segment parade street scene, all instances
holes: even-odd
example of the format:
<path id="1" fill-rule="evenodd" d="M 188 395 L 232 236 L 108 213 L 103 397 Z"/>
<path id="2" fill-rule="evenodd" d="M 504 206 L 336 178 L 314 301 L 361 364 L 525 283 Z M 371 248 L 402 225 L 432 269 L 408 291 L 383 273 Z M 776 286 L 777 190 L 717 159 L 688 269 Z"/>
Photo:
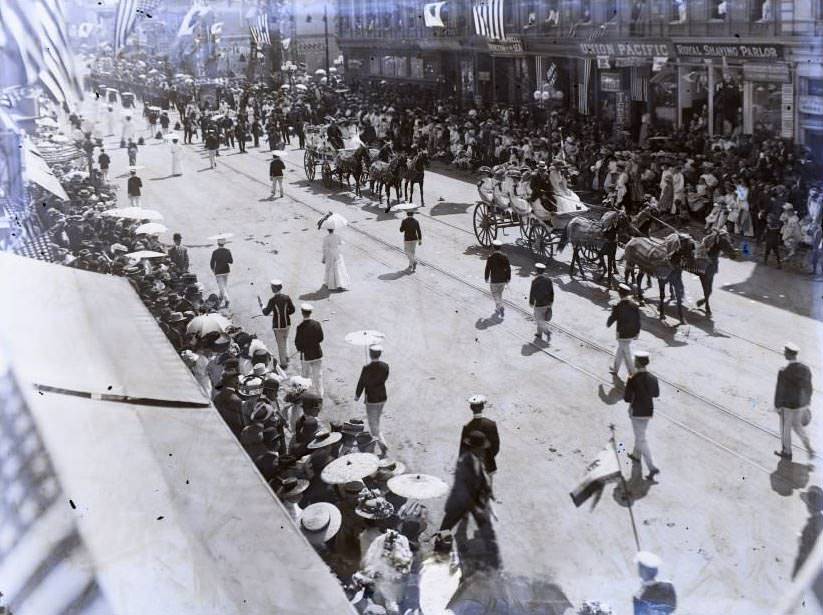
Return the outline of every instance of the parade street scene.
<path id="1" fill-rule="evenodd" d="M 823 614 L 823 379 L 823 7 L 812 1 L 575 0 L 3 0 L 0 4 L 0 490 L 0 613 L 14 614 L 645 615 Z"/>

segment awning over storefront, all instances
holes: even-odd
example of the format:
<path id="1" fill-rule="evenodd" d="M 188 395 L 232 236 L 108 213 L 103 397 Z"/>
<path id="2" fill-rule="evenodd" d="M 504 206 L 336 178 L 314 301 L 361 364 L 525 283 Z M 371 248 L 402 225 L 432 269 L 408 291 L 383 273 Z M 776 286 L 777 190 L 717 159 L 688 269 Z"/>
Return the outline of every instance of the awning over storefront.
<path id="1" fill-rule="evenodd" d="M 52 173 L 48 165 L 33 143 L 29 139 L 24 142 L 24 175 L 25 179 L 38 185 L 62 200 L 69 200 L 69 198 L 56 176 Z"/>
<path id="2" fill-rule="evenodd" d="M 75 509 L 64 501 L 65 515 L 73 516 L 84 544 L 96 566 L 96 579 L 113 613 L 173 613 L 177 615 L 223 615 L 227 613 L 295 615 L 310 613 L 348 614 L 353 612 L 339 584 L 298 530 L 213 407 L 191 408 L 144 406 L 49 393 L 32 396 L 31 411 L 62 487 Z"/>
<path id="3" fill-rule="evenodd" d="M 209 403 L 194 379 L 126 279 L 84 271 L 7 254 L 0 254 L 0 340 L 5 343 L 22 378 L 37 385 L 80 393 L 120 398 L 153 400 L 171 403 L 205 405 Z"/>

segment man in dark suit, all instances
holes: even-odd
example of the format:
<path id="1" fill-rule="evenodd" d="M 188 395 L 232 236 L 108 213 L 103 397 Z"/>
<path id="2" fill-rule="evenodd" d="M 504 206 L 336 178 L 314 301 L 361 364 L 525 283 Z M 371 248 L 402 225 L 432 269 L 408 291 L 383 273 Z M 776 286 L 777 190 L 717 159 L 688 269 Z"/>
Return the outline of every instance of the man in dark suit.
<path id="1" fill-rule="evenodd" d="M 464 449 L 460 455 L 456 466 L 454 482 L 445 505 L 445 513 L 439 532 L 449 531 L 458 524 L 457 541 L 465 541 L 468 517 L 470 513 L 476 522 L 483 545 L 480 562 L 493 568 L 500 565 L 499 553 L 492 521 L 491 501 L 493 497 L 492 485 L 484 464 L 485 451 L 490 446 L 486 437 L 481 431 L 471 431 L 461 445 Z"/>
<path id="2" fill-rule="evenodd" d="M 494 420 L 482 416 L 487 399 L 482 395 L 474 395 L 467 400 L 474 417 L 463 427 L 461 434 L 461 441 L 459 453 L 461 455 L 469 449 L 466 442 L 470 433 L 476 431 L 482 433 L 487 439 L 489 446 L 485 448 L 483 457 L 485 470 L 490 474 L 496 472 L 497 468 L 495 458 L 499 452 L 500 444 L 498 430 Z"/>
<path id="3" fill-rule="evenodd" d="M 501 252 L 502 243 L 499 239 L 492 240 L 493 251 L 486 261 L 485 274 L 485 281 L 490 284 L 490 290 L 495 302 L 495 315 L 502 318 L 504 315 L 503 292 L 506 285 L 510 282 L 511 276 L 511 269 L 508 257 Z"/>
<path id="4" fill-rule="evenodd" d="M 189 257 L 186 248 L 181 245 L 182 237 L 180 233 L 174 233 L 173 238 L 174 245 L 168 250 L 168 255 L 170 260 L 177 268 L 181 274 L 188 272 L 189 266 Z"/>
<path id="5" fill-rule="evenodd" d="M 550 341 L 551 333 L 548 324 L 552 317 L 552 307 L 554 299 L 554 295 L 553 284 L 551 280 L 546 274 L 546 267 L 544 263 L 539 262 L 535 264 L 535 276 L 530 286 L 529 305 L 533 308 L 533 312 L 537 328 L 535 335 L 535 341 L 542 341 L 543 332 Z"/>
<path id="6" fill-rule="evenodd" d="M 630 376 L 633 374 L 633 366 L 634 362 L 630 343 L 639 335 L 641 323 L 639 307 L 631 299 L 631 288 L 627 285 L 621 283 L 618 288 L 620 299 L 613 307 L 610 315 L 607 320 L 607 328 L 616 322 L 618 346 L 613 364 L 610 373 L 616 376 L 622 363 L 625 363 Z"/>
<path id="7" fill-rule="evenodd" d="M 389 365 L 380 359 L 382 352 L 382 347 L 378 345 L 372 345 L 369 349 L 370 363 L 363 367 L 356 387 L 355 400 L 359 400 L 360 396 L 365 392 L 365 402 L 367 418 L 371 434 L 376 439 L 381 450 L 381 455 L 384 457 L 388 448 L 380 430 L 380 421 L 383 409 L 387 399 L 385 383 L 389 375 Z"/>
<path id="8" fill-rule="evenodd" d="M 129 205 L 135 207 L 140 207 L 141 203 L 141 194 L 142 182 L 141 178 L 136 175 L 136 170 L 131 170 L 129 179 L 127 181 L 127 191 L 129 199 Z"/>
<path id="9" fill-rule="evenodd" d="M 775 451 L 776 455 L 784 459 L 791 460 L 792 455 L 791 431 L 796 431 L 811 458 L 815 453 L 811 446 L 808 436 L 805 431 L 804 418 L 809 411 L 813 387 L 811 371 L 809 367 L 797 360 L 799 349 L 794 343 L 786 343 L 784 347 L 784 355 L 789 363 L 779 371 L 777 381 L 774 404 L 776 411 L 780 414 L 781 446 L 781 451 Z"/>
<path id="10" fill-rule="evenodd" d="M 295 312 L 295 308 L 290 297 L 282 291 L 283 283 L 280 279 L 271 280 L 272 295 L 265 307 L 258 296 L 258 302 L 264 315 L 272 314 L 272 326 L 278 349 L 280 364 L 284 370 L 288 367 L 289 359 L 287 342 L 291 323 L 290 316 Z"/>
<path id="11" fill-rule="evenodd" d="M 305 303 L 301 305 L 301 313 L 304 320 L 296 327 L 295 346 L 301 355 L 301 376 L 311 379 L 315 390 L 322 398 L 324 394 L 322 371 L 322 354 L 321 343 L 324 339 L 321 324 L 317 321 L 311 318 L 313 309 L 312 305 Z"/>
<path id="12" fill-rule="evenodd" d="M 633 451 L 629 454 L 629 458 L 635 463 L 641 463 L 641 457 L 646 463 L 649 470 L 647 480 L 652 480 L 660 471 L 653 463 L 650 448 L 646 439 L 646 431 L 653 414 L 653 399 L 659 396 L 659 385 L 656 377 L 648 372 L 646 368 L 649 362 L 649 352 L 639 351 L 634 355 L 635 367 L 635 372 L 627 381 L 623 400 L 630 404 L 629 412 L 635 439 Z"/>

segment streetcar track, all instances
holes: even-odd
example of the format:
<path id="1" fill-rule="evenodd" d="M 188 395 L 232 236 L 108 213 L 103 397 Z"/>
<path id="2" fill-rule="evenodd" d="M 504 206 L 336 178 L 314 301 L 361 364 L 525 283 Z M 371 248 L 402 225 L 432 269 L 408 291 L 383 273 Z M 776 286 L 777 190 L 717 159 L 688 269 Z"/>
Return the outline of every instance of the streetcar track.
<path id="1" fill-rule="evenodd" d="M 676 391 L 699 401 L 720 411 L 727 416 L 737 420 L 772 438 L 780 438 L 776 432 L 761 426 L 738 414 L 731 409 L 700 394 L 687 387 L 682 386 L 656 374 L 659 380 Z M 702 432 L 690 427 L 663 411 L 657 411 L 660 415 L 679 427 L 767 473 L 771 473 L 769 469 L 733 450 Z M 612 381 L 569 360 L 546 348 L 534 346 L 540 352 L 600 383 L 613 385 Z M 466 280 L 459 275 L 423 259 L 418 259 L 419 263 L 461 284 L 488 296 L 485 288 Z M 594 341 L 579 335 L 566 327 L 550 323 L 551 327 L 590 348 L 614 357 L 611 350 Z M 350 229 L 394 252 L 403 254 L 400 248 L 365 230 L 354 224 L 349 224 Z M 257 183 L 268 186 L 269 184 L 252 175 L 223 162 L 226 168 Z M 320 209 L 289 193 L 290 199 L 322 216 L 328 212 Z M 506 298 L 505 303 L 520 314 L 531 318 L 531 313 Z M 516 338 L 528 341 L 525 336 L 515 333 Z M 800 450 L 800 446 L 794 443 L 792 447 Z"/>

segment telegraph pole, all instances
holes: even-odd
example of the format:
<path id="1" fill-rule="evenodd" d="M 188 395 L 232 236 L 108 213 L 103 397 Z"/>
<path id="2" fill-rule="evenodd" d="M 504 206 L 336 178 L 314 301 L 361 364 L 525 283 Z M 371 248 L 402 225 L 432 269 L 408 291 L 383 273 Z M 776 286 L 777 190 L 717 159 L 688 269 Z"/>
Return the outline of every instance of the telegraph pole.
<path id="1" fill-rule="evenodd" d="M 325 52 L 325 65 L 326 75 L 330 82 L 331 81 L 329 72 L 330 66 L 329 32 L 328 27 L 328 4 L 327 0 L 324 0 L 324 30 Z"/>

